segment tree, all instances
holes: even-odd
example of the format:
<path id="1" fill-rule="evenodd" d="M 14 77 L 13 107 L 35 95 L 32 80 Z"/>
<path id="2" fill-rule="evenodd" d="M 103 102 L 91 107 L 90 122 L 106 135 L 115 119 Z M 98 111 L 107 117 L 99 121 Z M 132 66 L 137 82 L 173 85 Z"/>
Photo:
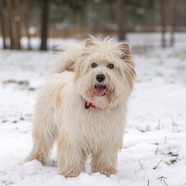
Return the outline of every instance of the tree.
<path id="1" fill-rule="evenodd" d="M 42 8 L 41 23 L 42 26 L 41 31 L 41 43 L 40 50 L 47 50 L 47 46 L 48 30 L 49 14 L 50 0 L 42 0 Z"/>
<path id="2" fill-rule="evenodd" d="M 13 28 L 12 20 L 12 1 L 10 0 L 5 1 L 7 2 L 7 6 L 8 16 L 8 22 L 9 32 L 10 44 L 10 48 L 13 49 L 14 49 L 15 43 L 14 45 L 15 41 L 14 43 L 13 30 L 12 26 Z"/>
<path id="3" fill-rule="evenodd" d="M 30 38 L 29 27 L 29 23 L 28 8 L 28 0 L 23 0 L 23 5 L 24 19 L 24 23 L 25 31 L 28 41 L 28 49 L 30 50 L 31 49 Z"/>
<path id="4" fill-rule="evenodd" d="M 145 6 L 147 8 L 148 8 L 152 10 L 154 6 L 154 0 L 145 0 L 141 1 L 135 0 L 106 0 L 110 3 L 116 2 L 116 20 L 118 27 L 117 33 L 118 35 L 119 40 L 126 40 L 127 25 L 127 20 L 126 16 L 134 18 L 137 20 L 145 18 L 144 17 L 144 13 L 142 13 L 138 10 L 143 10 Z"/>
<path id="5" fill-rule="evenodd" d="M 165 4 L 165 0 L 160 0 L 160 7 L 161 21 L 161 32 L 162 36 L 161 40 L 162 48 L 165 48 L 166 46 L 166 40 L 165 36 L 166 28 L 166 11 L 165 7 L 166 9 Z"/>
<path id="6" fill-rule="evenodd" d="M 174 39 L 174 35 L 176 28 L 176 10 L 177 6 L 176 8 L 177 2 L 176 4 L 175 0 L 171 0 L 171 28 L 172 26 L 171 31 L 170 46 L 174 46 L 175 40 Z"/>
<path id="7" fill-rule="evenodd" d="M 125 0 L 117 0 L 116 5 L 116 15 L 118 28 L 117 31 L 119 41 L 122 40 L 126 40 L 126 33 L 124 29 L 123 28 L 124 23 L 123 10 L 123 4 L 124 6 L 123 1 Z"/>
<path id="8" fill-rule="evenodd" d="M 82 15 L 84 10 L 89 8 L 90 7 L 90 3 L 91 4 L 95 1 L 93 0 L 62 0 L 62 2 L 70 7 L 74 13 L 75 17 L 76 30 L 78 34 L 79 32 L 80 34 L 80 39 L 82 36 Z"/>
<path id="9" fill-rule="evenodd" d="M 20 15 L 19 6 L 20 8 L 19 4 L 19 0 L 14 0 L 15 14 L 14 18 L 15 22 L 16 29 L 15 44 L 15 49 L 17 49 L 21 50 L 21 42 L 20 44 L 21 35 L 20 20 L 21 19 Z"/>
<path id="10" fill-rule="evenodd" d="M 93 30 L 93 4 L 91 3 L 87 3 L 86 16 L 87 20 L 87 24 L 88 32 L 91 34 Z"/>
<path id="11" fill-rule="evenodd" d="M 2 34 L 3 40 L 3 48 L 6 49 L 7 49 L 6 43 L 5 28 L 4 20 L 3 9 L 3 5 L 1 0 L 0 3 L 0 21 Z"/>
<path id="12" fill-rule="evenodd" d="M 20 50 L 21 48 L 20 40 L 21 36 L 20 19 L 20 13 L 19 9 L 20 7 L 19 0 L 13 0 L 15 1 L 10 0 L 6 0 L 7 7 L 8 19 L 9 36 L 10 40 L 10 48 L 12 49 L 16 49 Z"/>

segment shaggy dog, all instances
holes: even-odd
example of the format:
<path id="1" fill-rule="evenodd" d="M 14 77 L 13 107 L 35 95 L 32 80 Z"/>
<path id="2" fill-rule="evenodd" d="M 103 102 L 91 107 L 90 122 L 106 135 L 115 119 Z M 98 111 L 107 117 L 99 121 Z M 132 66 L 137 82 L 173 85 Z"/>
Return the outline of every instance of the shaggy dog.
<path id="1" fill-rule="evenodd" d="M 91 168 L 92 172 L 99 172 L 108 176 L 117 173 L 116 167 L 117 165 L 117 157 L 118 151 L 122 149 L 124 129 L 125 125 L 127 110 L 127 102 L 133 88 L 135 76 L 134 63 L 132 58 L 129 44 L 125 42 L 114 44 L 112 39 L 107 38 L 103 39 L 91 37 L 85 41 L 85 46 L 78 46 L 74 45 L 59 53 L 50 65 L 48 72 L 49 76 L 41 90 L 38 97 L 35 108 L 35 114 L 33 124 L 33 149 L 25 161 L 38 160 L 44 164 L 56 139 L 57 141 L 58 152 L 57 155 L 57 161 L 60 174 L 66 177 L 75 177 L 85 170 L 85 163 L 87 158 L 91 153 Z"/>

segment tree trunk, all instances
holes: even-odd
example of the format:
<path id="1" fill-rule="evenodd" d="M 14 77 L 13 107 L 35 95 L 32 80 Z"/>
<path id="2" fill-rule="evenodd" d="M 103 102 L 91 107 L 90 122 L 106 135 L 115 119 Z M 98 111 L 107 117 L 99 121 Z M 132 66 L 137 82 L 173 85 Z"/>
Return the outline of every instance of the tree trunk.
<path id="1" fill-rule="evenodd" d="M 28 50 L 32 49 L 31 48 L 30 39 L 29 26 L 29 22 L 28 7 L 28 0 L 23 0 L 24 5 L 23 10 L 24 8 L 24 21 L 25 31 L 28 41 Z"/>
<path id="2" fill-rule="evenodd" d="M 78 11 L 74 13 L 76 14 L 75 15 L 76 27 L 76 31 L 79 39 L 82 39 L 82 30 L 81 17 L 81 13 L 82 12 Z"/>
<path id="3" fill-rule="evenodd" d="M 175 43 L 174 34 L 175 36 L 176 24 L 176 8 L 177 2 L 176 4 L 175 0 L 171 0 L 171 28 L 172 26 L 171 31 L 170 46 L 173 47 Z"/>
<path id="4" fill-rule="evenodd" d="M 12 31 L 13 26 L 12 17 L 12 1 L 10 0 L 5 1 L 7 2 L 8 17 L 8 22 L 9 32 L 10 44 L 10 48 L 13 49 L 14 49 L 15 44 L 14 43 L 13 30 Z"/>
<path id="5" fill-rule="evenodd" d="M 3 9 L 2 5 L 3 7 L 2 2 L 1 0 L 0 3 L 0 21 L 2 34 L 3 40 L 3 48 L 6 49 L 7 49 L 6 42 L 5 29 L 4 20 Z"/>
<path id="6" fill-rule="evenodd" d="M 47 43 L 48 33 L 48 29 L 49 13 L 49 8 L 50 0 L 42 0 L 42 14 L 41 23 L 42 27 L 41 30 L 41 43 L 40 50 L 47 50 Z"/>
<path id="7" fill-rule="evenodd" d="M 161 32 L 162 36 L 161 41 L 162 48 L 165 48 L 166 46 L 166 40 L 165 36 L 166 28 L 166 18 L 165 20 L 166 17 L 165 0 L 160 0 L 160 7 L 161 21 Z"/>
<path id="8" fill-rule="evenodd" d="M 20 21 L 21 17 L 20 19 L 20 14 L 19 7 L 20 9 L 19 4 L 19 0 L 14 0 L 15 12 L 14 21 L 15 19 L 16 31 L 16 38 L 15 36 L 16 43 L 15 47 L 16 47 L 15 49 L 21 50 L 21 42 L 20 44 L 21 34 Z"/>
<path id="9" fill-rule="evenodd" d="M 151 29 L 152 32 L 154 32 L 155 24 L 155 5 L 153 5 L 151 12 L 151 17 L 149 21 L 150 21 Z"/>
<path id="10" fill-rule="evenodd" d="M 123 8 L 124 8 L 123 6 L 124 0 L 117 0 L 116 5 L 116 14 L 117 24 L 118 26 L 117 33 L 119 41 L 122 40 L 126 40 L 126 33 L 124 29 L 123 28 L 124 19 L 123 14 Z"/>
<path id="11" fill-rule="evenodd" d="M 88 31 L 90 34 L 93 32 L 93 4 L 88 2 L 87 4 L 86 15 L 86 19 Z"/>

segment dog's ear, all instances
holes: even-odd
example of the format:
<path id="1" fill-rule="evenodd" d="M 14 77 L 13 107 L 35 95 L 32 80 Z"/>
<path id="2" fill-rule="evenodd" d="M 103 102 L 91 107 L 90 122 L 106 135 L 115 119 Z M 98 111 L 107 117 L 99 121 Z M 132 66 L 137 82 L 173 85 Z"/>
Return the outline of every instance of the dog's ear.
<path id="1" fill-rule="evenodd" d="M 95 46 L 94 40 L 92 39 L 86 39 L 85 43 L 85 47 Z"/>
<path id="2" fill-rule="evenodd" d="M 135 69 L 135 65 L 133 61 L 132 52 L 131 54 L 131 49 L 130 45 L 126 42 L 123 42 L 118 44 L 118 48 L 122 51 L 122 53 L 120 57 L 125 63 L 126 65 L 126 69 L 125 69 L 126 71 L 125 72 L 128 78 L 129 85 L 132 91 L 134 84 L 134 80 L 136 76 Z"/>
<path id="3" fill-rule="evenodd" d="M 124 59 L 129 59 L 131 56 L 131 49 L 130 45 L 126 42 L 121 42 L 123 43 L 119 43 L 118 46 L 118 47 L 122 52 L 121 58 Z"/>

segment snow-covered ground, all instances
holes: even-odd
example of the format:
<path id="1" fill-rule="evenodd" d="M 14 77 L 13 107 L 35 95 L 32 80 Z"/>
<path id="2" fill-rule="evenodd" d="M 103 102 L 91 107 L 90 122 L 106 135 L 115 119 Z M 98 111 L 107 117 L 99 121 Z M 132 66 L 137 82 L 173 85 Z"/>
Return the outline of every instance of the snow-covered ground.
<path id="1" fill-rule="evenodd" d="M 130 99 L 123 149 L 118 155 L 118 173 L 109 177 L 96 173 L 91 175 L 88 163 L 86 173 L 82 173 L 76 178 L 65 178 L 58 174 L 56 163 L 56 149 L 55 147 L 48 162 L 43 166 L 40 162 L 35 161 L 24 163 L 24 159 L 28 154 L 32 147 L 31 129 L 34 105 L 37 91 L 44 81 L 44 74 L 47 64 L 51 57 L 51 52 L 5 51 L 0 51 L 0 186 L 8 185 L 17 186 L 51 186 L 55 185 L 64 186 L 133 186 L 185 186 L 186 184 L 186 50 L 178 49 L 180 50 L 169 49 L 165 50 L 157 49 L 152 51 L 137 53 L 135 55 L 137 78 L 134 91 Z"/>

